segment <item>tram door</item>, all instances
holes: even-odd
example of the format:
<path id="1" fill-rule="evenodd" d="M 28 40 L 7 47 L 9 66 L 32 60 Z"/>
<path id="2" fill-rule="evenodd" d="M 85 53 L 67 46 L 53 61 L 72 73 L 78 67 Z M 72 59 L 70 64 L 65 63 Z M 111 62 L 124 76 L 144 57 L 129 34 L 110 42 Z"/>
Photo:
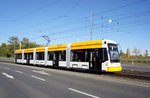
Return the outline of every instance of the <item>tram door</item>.
<path id="1" fill-rule="evenodd" d="M 91 50 L 90 53 L 90 69 L 93 70 L 101 71 L 101 61 L 100 50 L 98 49 L 93 49 L 95 50 Z"/>
<path id="2" fill-rule="evenodd" d="M 15 63 L 17 63 L 17 55 L 19 54 L 15 54 Z"/>
<path id="3" fill-rule="evenodd" d="M 27 56 L 27 64 L 30 64 L 30 54 L 26 54 Z"/>
<path id="4" fill-rule="evenodd" d="M 57 52 L 54 52 L 54 57 L 53 62 L 53 66 L 57 67 L 58 65 L 59 67 L 59 52 L 55 51 Z"/>

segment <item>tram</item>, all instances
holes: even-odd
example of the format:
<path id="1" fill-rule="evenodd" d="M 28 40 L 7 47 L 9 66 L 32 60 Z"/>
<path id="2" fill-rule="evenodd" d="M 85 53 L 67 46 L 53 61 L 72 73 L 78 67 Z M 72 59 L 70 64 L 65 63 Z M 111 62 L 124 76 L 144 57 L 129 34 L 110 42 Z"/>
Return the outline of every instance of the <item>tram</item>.
<path id="1" fill-rule="evenodd" d="M 64 67 L 70 69 L 77 69 L 90 70 L 104 72 L 117 72 L 122 71 L 122 67 L 120 62 L 120 58 L 118 50 L 118 47 L 116 42 L 111 40 L 92 40 L 90 41 L 80 42 L 76 42 L 69 44 L 61 44 L 45 47 L 30 48 L 26 49 L 16 50 L 15 53 L 15 63 L 26 64 L 38 65 L 45 66 L 60 67 Z"/>

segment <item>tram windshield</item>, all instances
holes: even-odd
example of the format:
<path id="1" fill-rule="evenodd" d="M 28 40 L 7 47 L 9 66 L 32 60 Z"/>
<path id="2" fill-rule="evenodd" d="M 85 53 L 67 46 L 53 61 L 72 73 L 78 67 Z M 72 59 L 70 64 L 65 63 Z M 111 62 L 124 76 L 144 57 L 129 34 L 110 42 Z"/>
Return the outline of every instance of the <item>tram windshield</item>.
<path id="1" fill-rule="evenodd" d="M 120 60 L 120 58 L 117 45 L 115 44 L 108 44 L 108 46 L 110 57 L 110 61 L 113 62 L 119 62 Z"/>

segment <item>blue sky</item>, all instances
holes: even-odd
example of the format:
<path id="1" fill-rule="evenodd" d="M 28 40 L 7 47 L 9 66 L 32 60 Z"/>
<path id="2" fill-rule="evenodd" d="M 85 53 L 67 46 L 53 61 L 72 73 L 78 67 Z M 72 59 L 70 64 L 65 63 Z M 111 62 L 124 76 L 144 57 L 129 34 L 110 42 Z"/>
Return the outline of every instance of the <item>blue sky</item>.
<path id="1" fill-rule="evenodd" d="M 138 48 L 144 52 L 147 48 L 150 52 L 150 44 L 149 46 L 150 38 L 150 9 L 149 4 L 150 6 L 150 0 L 0 0 L 0 44 L 8 41 L 8 38 L 12 36 L 17 36 L 20 40 L 24 37 L 28 38 L 32 41 L 34 41 L 40 44 L 46 44 L 46 41 L 40 36 L 47 35 L 51 40 L 51 44 L 56 44 L 69 43 L 77 41 L 83 41 L 90 40 L 90 32 L 91 26 L 92 28 L 92 40 L 101 39 L 108 39 L 113 40 L 119 43 L 121 48 L 125 51 L 128 47 L 129 49 Z M 91 25 L 91 17 L 92 18 L 92 27 Z M 113 22 L 108 22 L 111 20 Z"/>

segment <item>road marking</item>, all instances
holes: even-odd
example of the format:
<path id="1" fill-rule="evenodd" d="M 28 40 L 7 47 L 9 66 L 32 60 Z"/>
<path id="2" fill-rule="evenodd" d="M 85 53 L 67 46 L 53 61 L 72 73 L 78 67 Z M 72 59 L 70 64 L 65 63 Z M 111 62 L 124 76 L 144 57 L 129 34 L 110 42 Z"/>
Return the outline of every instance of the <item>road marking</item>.
<path id="1" fill-rule="evenodd" d="M 97 75 L 95 75 L 85 74 L 87 75 L 83 74 L 82 77 L 86 78 L 90 78 L 89 77 L 95 80 L 99 80 L 112 82 L 117 83 L 127 84 L 135 86 L 145 87 L 150 88 L 150 87 L 149 83 L 145 82 L 144 83 L 142 82 L 138 82 L 140 81 L 135 82 L 134 80 L 127 80 L 126 82 L 126 79 L 123 79 L 123 80 L 119 78 L 120 79 L 110 78 L 110 76 L 108 80 L 105 76 L 105 78 Z M 2 64 L 7 64 L 16 66 L 26 68 L 36 68 L 38 67 L 30 66 L 24 66 L 16 64 L 12 63 L 14 64 L 10 63 L 8 63 L 0 62 Z M 63 72 L 65 74 L 69 73 L 70 75 L 70 72 L 61 70 L 62 71 L 58 73 L 62 73 Z M 48 70 L 54 70 L 52 69 L 45 69 Z M 94 77 L 92 76 L 96 76 L 96 78 Z M 78 74 L 73 74 L 76 75 Z M 1 67 L 3 67 L 2 65 Z"/>
<path id="2" fill-rule="evenodd" d="M 4 75 L 9 78 L 14 79 L 14 77 L 10 75 L 9 75 L 6 73 L 1 73 Z"/>
<path id="3" fill-rule="evenodd" d="M 42 71 L 32 70 L 34 72 L 46 75 L 50 75 L 51 74 L 44 72 L 46 71 Z"/>
<path id="4" fill-rule="evenodd" d="M 19 73 L 23 73 L 23 72 L 18 70 L 14 70 L 14 71 Z"/>
<path id="5" fill-rule="evenodd" d="M 70 90 L 81 94 L 89 96 L 93 98 L 101 98 L 96 96 L 80 91 L 72 88 L 67 88 Z"/>
<path id="6" fill-rule="evenodd" d="M 2 67 L 5 69 L 10 70 L 10 68 L 6 67 Z"/>
<path id="7" fill-rule="evenodd" d="M 45 79 L 32 75 L 31 76 L 31 77 L 44 81 L 45 81 Z"/>

